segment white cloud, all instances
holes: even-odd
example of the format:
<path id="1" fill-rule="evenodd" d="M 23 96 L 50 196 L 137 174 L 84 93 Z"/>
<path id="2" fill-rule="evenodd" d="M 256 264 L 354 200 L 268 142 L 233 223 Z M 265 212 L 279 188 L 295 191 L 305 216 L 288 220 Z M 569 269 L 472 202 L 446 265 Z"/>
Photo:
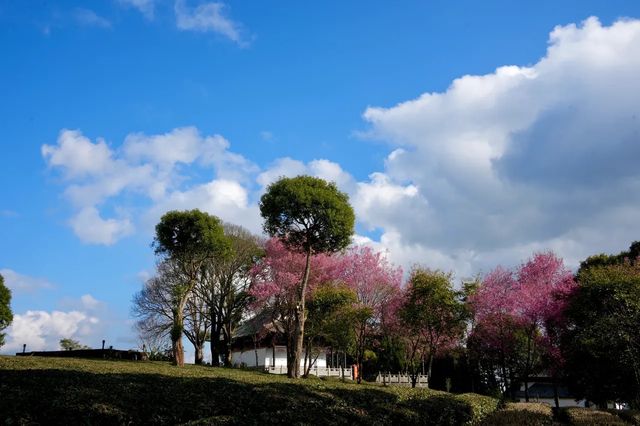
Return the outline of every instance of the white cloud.
<path id="1" fill-rule="evenodd" d="M 363 116 L 371 125 L 368 136 L 389 142 L 395 149 L 387 158 L 384 174 L 373 174 L 370 182 L 360 183 L 354 202 L 360 219 L 370 227 L 390 231 L 400 245 L 432 257 L 423 260 L 461 270 L 485 269 L 496 263 L 519 262 L 536 249 L 553 248 L 568 258 L 573 266 L 586 255 L 601 251 L 618 251 L 626 247 L 640 232 L 640 224 L 633 220 L 640 208 L 640 174 L 636 165 L 640 156 L 640 87 L 640 20 L 621 20 L 606 28 L 593 17 L 581 24 L 558 27 L 551 33 L 546 57 L 529 67 L 507 66 L 498 68 L 494 73 L 478 76 L 467 75 L 455 80 L 445 92 L 429 93 L 390 108 L 368 108 Z"/>
<path id="2" fill-rule="evenodd" d="M 103 219 L 98 211 L 95 207 L 85 207 L 69 220 L 69 222 L 74 232 L 83 242 L 93 244 L 112 245 L 121 238 L 130 234 L 133 232 L 133 226 L 128 218 L 119 219 Z"/>
<path id="3" fill-rule="evenodd" d="M 247 45 L 247 41 L 243 39 L 240 25 L 227 17 L 224 13 L 226 5 L 220 2 L 203 3 L 191 9 L 186 4 L 186 0 L 176 0 L 174 8 L 176 16 L 176 22 L 178 29 L 202 32 L 212 32 L 223 36 L 236 43 L 241 46 Z"/>
<path id="4" fill-rule="evenodd" d="M 20 294 L 32 294 L 42 289 L 50 289 L 54 287 L 49 281 L 43 278 L 32 277 L 18 273 L 13 270 L 5 268 L 6 269 L 0 269 L 0 275 L 4 276 L 5 283 L 9 289 L 13 292 L 14 296 Z"/>
<path id="5" fill-rule="evenodd" d="M 85 26 L 89 26 L 101 28 L 110 28 L 112 23 L 108 20 L 98 15 L 93 11 L 89 9 L 81 8 L 76 8 L 73 15 L 77 23 Z"/>
<path id="6" fill-rule="evenodd" d="M 183 210 L 196 208 L 217 216 L 225 221 L 243 226 L 255 233 L 260 233 L 261 221 L 257 205 L 250 203 L 248 191 L 236 181 L 220 179 L 196 186 L 184 191 L 174 191 L 149 211 L 146 220 L 149 226 L 155 225 L 163 213 L 170 210 Z"/>
<path id="7" fill-rule="evenodd" d="M 122 5 L 128 7 L 132 7 L 140 11 L 146 19 L 151 20 L 154 18 L 155 10 L 155 0 L 117 0 Z"/>
<path id="8" fill-rule="evenodd" d="M 6 353 L 21 351 L 23 343 L 27 345 L 27 351 L 50 350 L 59 350 L 59 340 L 63 338 L 72 338 L 84 342 L 91 336 L 93 329 L 99 324 L 99 319 L 84 312 L 78 311 L 65 312 L 61 311 L 28 311 L 22 314 L 15 314 L 12 324 L 6 329 L 7 339 L 7 344 L 1 349 Z"/>
<path id="9" fill-rule="evenodd" d="M 230 143 L 220 135 L 202 136 L 195 127 L 183 127 L 163 134 L 149 135 L 134 133 L 128 135 L 120 147 L 112 148 L 102 139 L 93 142 L 77 130 L 62 130 L 55 145 L 43 145 L 42 154 L 50 169 L 60 170 L 67 186 L 63 193 L 75 211 L 68 224 L 84 243 L 110 245 L 135 231 L 135 219 L 142 216 L 146 230 L 150 228 L 166 210 L 200 208 L 230 221 L 244 225 L 253 230 L 259 229 L 257 207 L 250 202 L 249 188 L 254 184 L 255 175 L 259 170 L 256 165 L 244 157 L 229 150 Z M 112 204 L 114 212 L 108 218 L 102 206 L 107 203 Z M 213 173 L 215 177 L 209 181 L 206 176 Z"/>
<path id="10" fill-rule="evenodd" d="M 51 167 L 64 167 L 66 176 L 72 178 L 100 175 L 105 173 L 112 165 L 111 151 L 104 140 L 99 138 L 96 143 L 92 143 L 89 139 L 82 135 L 80 131 L 63 129 L 60 133 L 56 145 L 43 145 L 40 152 Z"/>
<path id="11" fill-rule="evenodd" d="M 256 180 L 259 185 L 264 189 L 270 184 L 282 177 L 294 177 L 300 175 L 308 175 L 318 177 L 335 183 L 343 191 L 349 193 L 353 192 L 355 185 L 355 181 L 351 175 L 342 169 L 339 164 L 325 159 L 314 160 L 306 164 L 304 162 L 287 157 L 283 157 L 276 160 L 265 170 L 257 176 Z"/>

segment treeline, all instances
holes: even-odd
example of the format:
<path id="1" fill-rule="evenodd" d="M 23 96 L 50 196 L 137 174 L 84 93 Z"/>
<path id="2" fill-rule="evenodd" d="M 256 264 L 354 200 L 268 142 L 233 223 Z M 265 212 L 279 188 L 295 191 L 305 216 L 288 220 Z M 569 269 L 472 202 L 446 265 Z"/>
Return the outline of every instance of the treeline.
<path id="1" fill-rule="evenodd" d="M 415 379 L 423 373 L 446 390 L 471 391 L 514 397 L 519 384 L 539 375 L 551 377 L 555 387 L 568 382 L 574 395 L 604 406 L 607 401 L 623 402 L 640 407 L 640 245 L 634 242 L 629 251 L 614 255 L 596 255 L 585 260 L 575 276 L 553 252 L 537 253 L 514 269 L 497 268 L 482 277 L 455 286 L 453 274 L 417 266 L 410 271 L 404 284 L 402 270 L 368 247 L 347 247 L 353 232 L 354 215 L 345 194 L 340 193 L 334 185 L 313 177 L 283 178 L 269 187 L 260 204 L 266 232 L 272 237 L 266 241 L 237 226 L 221 223 L 217 218 L 198 211 L 166 213 L 157 226 L 154 246 L 159 258 L 157 273 L 134 298 L 134 313 L 139 317 L 138 328 L 148 341 L 165 338 L 172 341 L 171 354 L 176 365 L 184 363 L 181 344 L 183 334 L 195 347 L 197 363 L 201 363 L 204 344 L 210 341 L 213 364 L 230 365 L 230 343 L 241 321 L 260 315 L 268 320 L 286 343 L 289 377 L 297 377 L 300 365 L 308 373 L 316 347 L 325 346 L 350 358 L 359 368 L 358 382 L 379 372 L 405 372 Z M 310 348 L 304 360 L 302 347 Z"/>

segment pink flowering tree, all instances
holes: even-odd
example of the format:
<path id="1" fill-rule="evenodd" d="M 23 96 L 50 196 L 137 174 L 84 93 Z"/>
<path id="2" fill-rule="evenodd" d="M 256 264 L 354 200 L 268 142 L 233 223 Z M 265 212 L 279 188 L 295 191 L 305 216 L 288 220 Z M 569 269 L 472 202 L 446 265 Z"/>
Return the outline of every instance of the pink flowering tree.
<path id="1" fill-rule="evenodd" d="M 536 368 L 536 364 L 541 367 L 543 357 L 552 361 L 551 366 L 561 362 L 558 346 L 554 343 L 552 326 L 561 324 L 568 297 L 574 290 L 576 286 L 573 275 L 564 265 L 562 260 L 551 252 L 533 254 L 533 258 L 521 265 L 517 272 L 518 289 L 514 306 L 525 329 L 526 343 L 526 356 L 522 376 L 525 386 L 525 398 L 528 403 L 529 398 L 527 386 L 529 377 Z"/>
<path id="2" fill-rule="evenodd" d="M 565 267 L 561 259 L 551 252 L 537 254 L 513 271 L 498 267 L 486 276 L 474 295 L 469 298 L 474 315 L 474 325 L 469 344 L 479 355 L 494 362 L 505 390 L 512 390 L 516 375 L 525 382 L 525 398 L 528 402 L 527 386 L 529 377 L 544 366 L 542 360 L 547 360 L 547 367 L 561 362 L 554 328 L 561 324 L 567 298 L 576 289 L 572 273 Z"/>
<path id="3" fill-rule="evenodd" d="M 374 334 L 380 331 L 386 318 L 388 319 L 395 312 L 394 303 L 400 292 L 402 277 L 402 269 L 390 263 L 382 253 L 376 252 L 366 246 L 357 246 L 351 248 L 342 258 L 340 269 L 340 280 L 345 282 L 356 294 L 358 302 L 354 309 L 354 323 L 356 340 L 355 345 L 355 356 L 358 373 L 357 382 L 361 382 L 363 363 L 365 352 L 368 342 Z"/>
<path id="4" fill-rule="evenodd" d="M 251 294 L 254 298 L 253 308 L 257 310 L 267 310 L 276 326 L 278 331 L 282 333 L 287 343 L 287 356 L 288 366 L 294 366 L 295 347 L 296 313 L 298 309 L 299 299 L 298 289 L 301 275 L 305 271 L 307 259 L 305 254 L 289 250 L 278 238 L 272 238 L 265 243 L 265 255 L 259 262 L 255 264 L 251 272 L 252 282 Z M 340 269 L 339 258 L 321 254 L 310 256 L 309 261 L 311 265 L 308 281 L 309 295 L 321 283 L 334 281 L 339 273 Z"/>

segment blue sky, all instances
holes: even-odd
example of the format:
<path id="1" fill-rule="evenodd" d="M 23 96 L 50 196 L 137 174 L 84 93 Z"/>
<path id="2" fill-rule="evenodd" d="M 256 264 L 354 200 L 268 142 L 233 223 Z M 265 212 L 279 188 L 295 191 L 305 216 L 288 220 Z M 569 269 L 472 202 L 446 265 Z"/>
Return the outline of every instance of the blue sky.
<path id="1" fill-rule="evenodd" d="M 108 0 L 91 2 L 49 1 L 36 3 L 0 1 L 0 106 L 2 155 L 0 159 L 0 269 L 14 291 L 13 310 L 19 316 L 2 351 L 11 352 L 24 341 L 34 348 L 54 348 L 58 339 L 69 335 L 94 346 L 104 337 L 118 347 L 136 346 L 129 316 L 131 296 L 153 270 L 152 225 L 164 209 L 198 207 L 259 232 L 260 222 L 255 205 L 265 185 L 281 174 L 311 173 L 334 180 L 351 196 L 358 218 L 358 241 L 387 251 L 391 259 L 407 268 L 413 263 L 453 270 L 459 278 L 522 261 L 536 250 L 554 249 L 573 267 L 589 253 L 622 250 L 640 235 L 637 161 L 640 157 L 639 106 L 640 5 L 637 1 L 512 1 L 300 2 L 201 2 L 194 0 Z"/>

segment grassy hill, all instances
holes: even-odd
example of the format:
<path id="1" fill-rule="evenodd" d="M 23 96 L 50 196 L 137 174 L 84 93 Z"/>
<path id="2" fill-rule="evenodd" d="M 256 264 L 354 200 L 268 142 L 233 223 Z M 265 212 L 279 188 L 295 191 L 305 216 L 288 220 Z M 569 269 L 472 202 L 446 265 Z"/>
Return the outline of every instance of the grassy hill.
<path id="1" fill-rule="evenodd" d="M 0 422 L 6 424 L 266 424 L 437 424 L 447 425 L 474 424 L 497 408 L 497 401 L 491 398 L 470 394 L 456 396 L 442 392 L 428 390 L 343 383 L 336 379 L 324 380 L 315 378 L 293 381 L 284 377 L 257 372 L 196 366 L 187 366 L 181 369 L 159 362 L 137 362 L 0 356 Z"/>

